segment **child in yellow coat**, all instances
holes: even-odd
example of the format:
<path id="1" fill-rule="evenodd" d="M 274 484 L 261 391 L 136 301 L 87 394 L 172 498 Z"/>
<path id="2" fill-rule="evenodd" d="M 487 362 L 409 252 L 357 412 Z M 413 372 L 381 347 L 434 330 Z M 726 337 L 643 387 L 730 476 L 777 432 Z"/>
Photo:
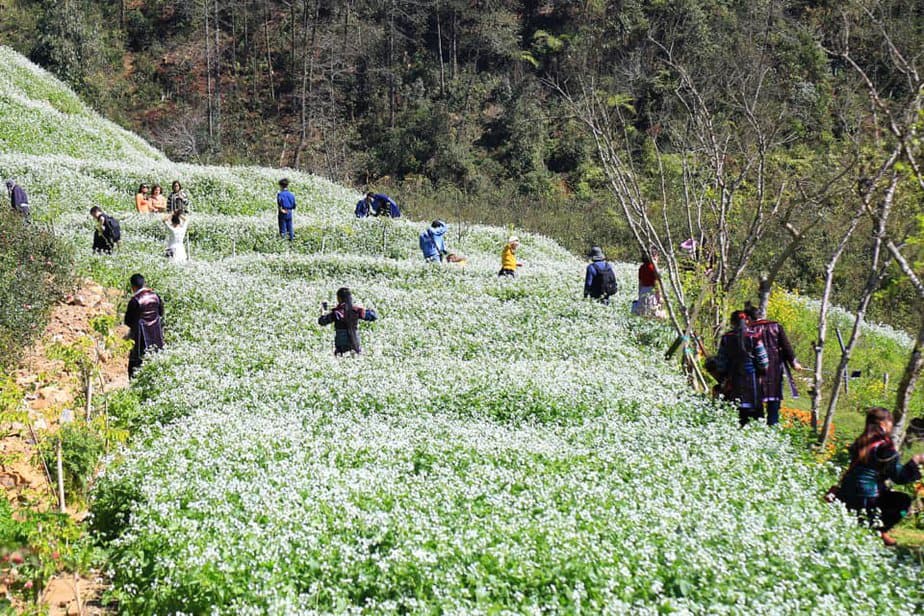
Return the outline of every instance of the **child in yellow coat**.
<path id="1" fill-rule="evenodd" d="M 516 255 L 516 251 L 519 245 L 519 239 L 514 236 L 509 238 L 507 243 L 504 247 L 501 254 L 501 268 L 497 276 L 503 276 L 516 277 L 516 268 L 524 266 L 522 262 L 517 261 Z"/>

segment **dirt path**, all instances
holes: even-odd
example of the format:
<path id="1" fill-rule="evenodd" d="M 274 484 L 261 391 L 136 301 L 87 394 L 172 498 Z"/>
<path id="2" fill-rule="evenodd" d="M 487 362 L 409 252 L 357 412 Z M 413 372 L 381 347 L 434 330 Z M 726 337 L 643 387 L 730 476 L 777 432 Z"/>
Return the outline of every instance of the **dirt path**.
<path id="1" fill-rule="evenodd" d="M 53 343 L 72 343 L 91 333 L 90 319 L 103 315 L 116 315 L 116 309 L 121 292 L 114 289 L 106 289 L 92 282 L 85 282 L 79 290 L 53 309 L 49 323 L 40 339 L 27 353 L 13 375 L 15 382 L 25 393 L 28 416 L 27 423 L 13 423 L 4 426 L 0 443 L 0 485 L 14 507 L 53 510 L 57 505 L 54 491 L 36 455 L 36 438 L 57 429 L 57 422 L 63 409 L 72 408 L 78 417 L 83 409 L 74 406 L 82 396 L 76 380 L 64 372 L 62 361 L 47 358 L 48 347 Z M 89 574 L 87 578 L 64 572 L 51 579 L 45 589 L 42 600 L 50 615 L 88 615 L 113 613 L 99 606 L 99 598 L 106 587 L 106 581 L 101 574 Z M 128 386 L 126 357 L 103 357 L 101 368 L 104 392 Z M 86 511 L 68 512 L 78 520 L 86 516 Z M 6 589 L 0 586 L 0 595 Z"/>

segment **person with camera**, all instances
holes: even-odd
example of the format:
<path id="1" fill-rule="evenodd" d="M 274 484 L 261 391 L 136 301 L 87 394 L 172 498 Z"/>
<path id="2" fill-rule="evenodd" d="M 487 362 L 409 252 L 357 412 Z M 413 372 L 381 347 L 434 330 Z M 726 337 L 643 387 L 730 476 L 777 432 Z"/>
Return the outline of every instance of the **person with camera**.
<path id="1" fill-rule="evenodd" d="M 90 210 L 90 214 L 95 223 L 92 250 L 96 253 L 111 254 L 113 250 L 121 240 L 121 231 L 119 221 L 113 217 L 108 215 L 98 206 L 93 206 Z"/>
<path id="2" fill-rule="evenodd" d="M 328 302 L 322 302 L 322 313 L 318 320 L 319 325 L 324 326 L 333 323 L 335 328 L 335 355 L 340 356 L 350 353 L 358 354 L 363 353 L 358 333 L 358 321 L 374 321 L 378 318 L 375 311 L 353 303 L 351 290 L 345 286 L 337 290 L 338 305 L 332 310 L 328 311 Z"/>
<path id="3" fill-rule="evenodd" d="M 909 495 L 888 489 L 887 480 L 897 484 L 907 484 L 921 479 L 920 467 L 924 462 L 924 454 L 914 454 L 906 464 L 901 464 L 899 454 L 890 436 L 893 425 L 893 417 L 889 411 L 880 407 L 873 407 L 867 412 L 864 431 L 849 447 L 851 461 L 838 486 L 829 490 L 829 494 L 844 503 L 848 509 L 855 511 L 872 525 L 878 520 L 877 528 L 885 545 L 892 546 L 897 542 L 887 533 L 908 513 L 912 500 Z"/>

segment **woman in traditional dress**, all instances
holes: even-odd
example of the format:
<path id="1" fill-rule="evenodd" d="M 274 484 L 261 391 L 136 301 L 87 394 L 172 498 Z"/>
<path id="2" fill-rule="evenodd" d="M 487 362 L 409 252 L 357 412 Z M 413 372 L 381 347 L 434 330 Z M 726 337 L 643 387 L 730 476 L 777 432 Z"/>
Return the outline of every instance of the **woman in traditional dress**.
<path id="1" fill-rule="evenodd" d="M 378 317 L 373 309 L 366 309 L 359 305 L 354 304 L 350 288 L 344 287 L 337 290 L 337 297 L 338 305 L 332 310 L 321 315 L 318 320 L 319 325 L 324 326 L 333 323 L 335 327 L 335 354 L 339 356 L 349 353 L 360 354 L 362 350 L 358 333 L 358 321 L 375 321 Z M 323 311 L 327 309 L 326 301 L 322 306 Z"/>

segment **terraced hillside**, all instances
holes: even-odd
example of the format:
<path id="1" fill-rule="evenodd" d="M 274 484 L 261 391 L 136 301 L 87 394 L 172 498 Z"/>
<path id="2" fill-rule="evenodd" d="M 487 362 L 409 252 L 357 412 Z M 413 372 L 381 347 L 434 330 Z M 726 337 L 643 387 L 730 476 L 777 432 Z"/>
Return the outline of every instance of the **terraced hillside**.
<path id="1" fill-rule="evenodd" d="M 109 551 L 116 592 L 124 613 L 306 614 L 311 613 L 915 613 L 924 609 L 920 567 L 889 552 L 842 509 L 819 501 L 833 474 L 810 464 L 784 433 L 758 426 L 738 431 L 734 412 L 691 393 L 673 367 L 657 358 L 669 333 L 627 315 L 633 268 L 620 268 L 622 294 L 611 308 L 579 299 L 583 264 L 546 238 L 521 234 L 524 271 L 517 280 L 497 279 L 498 254 L 507 230 L 479 227 L 452 230 L 451 245 L 470 259 L 465 267 L 424 265 L 415 246 L 420 222 L 353 219 L 355 192 L 290 170 L 180 166 L 93 114 L 49 76 L 0 47 L 0 173 L 17 176 L 31 191 L 36 212 L 82 247 L 81 267 L 102 282 L 123 286 L 131 273 L 142 271 L 167 302 L 168 349 L 149 360 L 129 393 L 112 410 L 135 433 L 131 445 L 110 463 L 94 492 L 92 525 Z M 162 232 L 156 221 L 128 213 L 132 190 L 142 180 L 165 183 L 181 179 L 193 195 L 193 262 L 179 267 L 162 260 Z M 332 356 L 332 331 L 316 326 L 320 303 L 346 284 L 381 320 L 363 326 L 364 356 L 339 359 Z M 121 217 L 125 244 L 112 258 L 90 255 L 88 205 L 99 202 Z M 299 201 L 293 245 L 275 238 L 274 181 L 286 174 Z"/>

